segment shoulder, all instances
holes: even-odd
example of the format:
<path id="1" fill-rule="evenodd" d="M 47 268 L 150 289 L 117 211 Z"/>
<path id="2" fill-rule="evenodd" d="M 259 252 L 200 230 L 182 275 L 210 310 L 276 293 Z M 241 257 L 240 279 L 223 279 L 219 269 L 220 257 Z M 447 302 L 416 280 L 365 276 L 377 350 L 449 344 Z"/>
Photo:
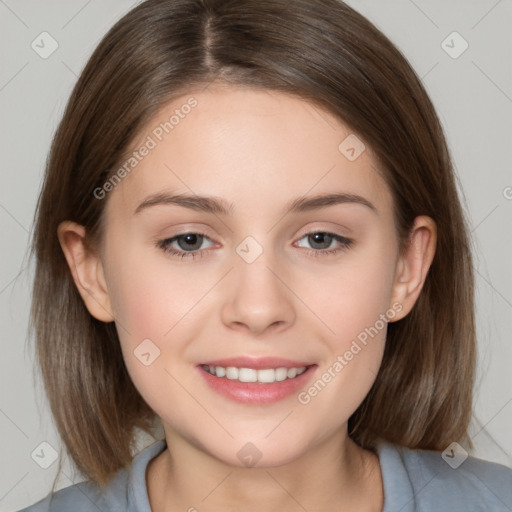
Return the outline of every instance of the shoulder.
<path id="1" fill-rule="evenodd" d="M 414 450 L 382 441 L 378 447 L 385 492 L 388 496 L 384 511 L 394 510 L 397 505 L 404 507 L 401 512 L 430 510 L 443 511 L 466 510 L 488 512 L 512 512 L 512 469 L 499 464 L 469 456 L 459 450 L 443 452 L 427 450 Z"/>
<path id="2" fill-rule="evenodd" d="M 93 482 L 83 482 L 75 484 L 52 493 L 30 506 L 16 512 L 96 512 L 100 511 L 119 512 L 149 510 L 149 504 L 147 496 L 146 477 L 146 469 L 149 461 L 166 448 L 166 441 L 158 441 L 143 450 L 134 458 L 130 467 L 119 470 L 104 488 Z"/>
<path id="3" fill-rule="evenodd" d="M 110 512 L 118 512 L 128 510 L 128 493 L 130 478 L 130 469 L 122 469 L 116 473 L 105 487 L 101 487 L 95 483 L 91 482 L 81 482 L 61 489 L 52 493 L 30 506 L 17 512 L 96 512 L 106 510 Z"/>
<path id="4" fill-rule="evenodd" d="M 72 510 L 75 512 L 97 512 L 104 509 L 105 505 L 105 499 L 103 494 L 95 484 L 83 482 L 59 490 L 50 494 L 39 501 L 17 512 L 63 512 Z"/>

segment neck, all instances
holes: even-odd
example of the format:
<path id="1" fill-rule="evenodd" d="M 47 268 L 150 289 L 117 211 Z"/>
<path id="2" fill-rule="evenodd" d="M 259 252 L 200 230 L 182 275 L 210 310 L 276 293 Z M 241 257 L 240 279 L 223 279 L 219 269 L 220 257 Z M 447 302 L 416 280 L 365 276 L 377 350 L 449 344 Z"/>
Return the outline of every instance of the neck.
<path id="1" fill-rule="evenodd" d="M 346 434 L 339 434 L 313 447 L 299 458 L 278 467 L 235 467 L 209 455 L 174 432 L 166 432 L 167 449 L 150 462 L 147 472 L 147 486 L 152 512 L 198 511 L 223 512 L 228 508 L 250 512 L 281 509 L 285 510 L 348 511 L 364 511 L 381 512 L 383 505 L 383 487 L 378 456 L 357 446 Z"/>

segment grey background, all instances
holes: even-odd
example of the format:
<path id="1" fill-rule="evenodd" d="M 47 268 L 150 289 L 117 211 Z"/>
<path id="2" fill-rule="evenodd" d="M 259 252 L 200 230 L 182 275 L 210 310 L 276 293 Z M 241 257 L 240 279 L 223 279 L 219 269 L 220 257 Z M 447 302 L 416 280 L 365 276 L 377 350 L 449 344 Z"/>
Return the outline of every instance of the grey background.
<path id="1" fill-rule="evenodd" d="M 475 245 L 479 352 L 475 407 L 471 433 L 476 449 L 473 455 L 512 466 L 512 388 L 511 373 L 512 351 L 512 182 L 510 146 L 512 142 L 512 47 L 511 43 L 512 5 L 510 0 L 443 1 L 439 0 L 349 0 L 349 4 L 373 21 L 404 53 L 420 76 L 436 107 L 444 127 L 465 198 Z M 1 356 L 0 419 L 0 511 L 12 511 L 35 502 L 48 491 L 57 469 L 56 462 L 44 470 L 33 453 L 52 454 L 45 441 L 57 451 L 62 449 L 42 389 L 35 388 L 32 346 L 26 344 L 32 270 L 25 257 L 38 192 L 51 139 L 77 77 L 93 49 L 108 29 L 137 2 L 85 0 L 0 0 L 0 42 L 2 66 L 0 72 L 1 158 L 0 195 L 1 257 L 0 276 Z M 30 45 L 44 30 L 58 42 L 58 49 L 46 59 L 41 58 Z M 457 59 L 449 56 L 440 44 L 456 30 L 470 46 Z M 58 488 L 77 482 L 66 458 Z M 446 42 L 453 52 L 461 49 L 462 40 L 453 37 Z M 141 448 L 150 439 L 141 439 Z"/>

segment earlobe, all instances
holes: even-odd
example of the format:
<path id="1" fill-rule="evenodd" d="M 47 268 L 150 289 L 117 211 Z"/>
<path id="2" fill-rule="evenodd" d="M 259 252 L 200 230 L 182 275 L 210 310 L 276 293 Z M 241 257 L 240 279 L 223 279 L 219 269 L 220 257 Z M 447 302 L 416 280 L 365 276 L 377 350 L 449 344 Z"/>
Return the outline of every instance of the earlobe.
<path id="1" fill-rule="evenodd" d="M 75 284 L 90 314 L 97 319 L 104 322 L 113 322 L 114 316 L 103 271 L 103 266 L 99 255 L 88 248 L 85 241 L 86 230 L 82 225 L 69 221 L 64 221 L 59 226 L 57 232 L 60 244 L 71 272 Z"/>
<path id="2" fill-rule="evenodd" d="M 391 321 L 397 321 L 404 317 L 410 312 L 418 298 L 423 287 L 427 275 L 435 255 L 437 236 L 437 228 L 434 220 L 427 216 L 420 216 L 415 219 L 413 227 L 411 231 L 408 244 L 404 249 L 397 262 L 391 303 L 397 302 L 401 304 L 402 308 L 399 315 L 396 315 Z"/>

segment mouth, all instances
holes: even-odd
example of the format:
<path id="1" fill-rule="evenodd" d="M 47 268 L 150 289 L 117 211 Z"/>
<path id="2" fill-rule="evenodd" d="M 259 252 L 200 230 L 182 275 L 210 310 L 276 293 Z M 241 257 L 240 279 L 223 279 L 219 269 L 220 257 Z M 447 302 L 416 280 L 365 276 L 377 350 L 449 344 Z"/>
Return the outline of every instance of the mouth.
<path id="1" fill-rule="evenodd" d="M 298 393 L 301 387 L 305 386 L 312 376 L 318 365 L 311 363 L 272 358 L 253 359 L 249 358 L 233 358 L 200 364 L 197 368 L 201 375 L 212 390 L 222 396 L 244 404 L 267 404 L 279 401 Z"/>
<path id="2" fill-rule="evenodd" d="M 202 365 L 203 369 L 213 375 L 220 378 L 224 378 L 241 382 L 258 382 L 264 384 L 273 383 L 295 378 L 305 372 L 308 367 L 307 366 L 287 368 L 285 367 L 258 369 L 244 367 L 240 368 L 231 366 L 227 367 L 210 365 Z"/>

